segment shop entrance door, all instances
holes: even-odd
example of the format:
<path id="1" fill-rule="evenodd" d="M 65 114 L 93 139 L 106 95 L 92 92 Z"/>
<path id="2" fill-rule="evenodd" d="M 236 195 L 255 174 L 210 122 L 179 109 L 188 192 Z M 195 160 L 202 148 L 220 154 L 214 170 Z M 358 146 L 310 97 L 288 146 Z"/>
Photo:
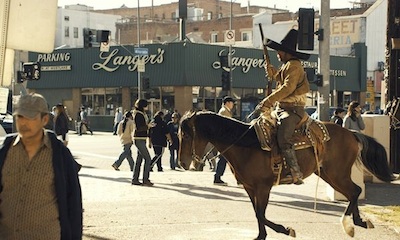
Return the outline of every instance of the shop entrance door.
<path id="1" fill-rule="evenodd" d="M 160 99 L 150 98 L 148 101 L 149 105 L 148 108 L 150 112 L 150 117 L 153 118 L 156 112 L 161 110 L 161 101 Z"/>

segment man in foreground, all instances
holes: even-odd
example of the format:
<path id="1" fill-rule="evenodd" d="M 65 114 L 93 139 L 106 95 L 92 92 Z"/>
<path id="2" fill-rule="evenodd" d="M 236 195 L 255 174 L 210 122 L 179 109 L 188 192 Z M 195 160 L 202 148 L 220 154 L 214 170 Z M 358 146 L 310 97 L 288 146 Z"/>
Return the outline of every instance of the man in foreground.
<path id="1" fill-rule="evenodd" d="M 44 127 L 50 119 L 46 100 L 40 94 L 30 94 L 21 97 L 18 102 L 14 114 L 16 122 L 17 133 L 7 137 L 0 149 L 0 239 L 28 239 L 32 240 L 49 239 L 73 240 L 82 238 L 82 206 L 81 189 L 77 172 L 77 165 L 68 148 L 51 132 L 45 131 Z"/>

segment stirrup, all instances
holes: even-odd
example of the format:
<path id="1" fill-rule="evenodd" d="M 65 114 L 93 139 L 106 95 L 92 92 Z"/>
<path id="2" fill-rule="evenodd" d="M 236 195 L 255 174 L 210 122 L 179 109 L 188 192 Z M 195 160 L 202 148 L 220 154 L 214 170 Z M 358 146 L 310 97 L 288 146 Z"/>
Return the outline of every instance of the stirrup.
<path id="1" fill-rule="evenodd" d="M 304 182 L 301 175 L 303 174 L 299 173 L 293 174 L 293 171 L 292 173 L 292 180 L 295 185 L 300 185 L 304 184 Z"/>
<path id="2" fill-rule="evenodd" d="M 304 180 L 303 182 L 302 178 L 297 178 L 296 183 L 294 179 L 293 178 L 293 183 L 296 185 L 300 185 L 304 184 Z"/>

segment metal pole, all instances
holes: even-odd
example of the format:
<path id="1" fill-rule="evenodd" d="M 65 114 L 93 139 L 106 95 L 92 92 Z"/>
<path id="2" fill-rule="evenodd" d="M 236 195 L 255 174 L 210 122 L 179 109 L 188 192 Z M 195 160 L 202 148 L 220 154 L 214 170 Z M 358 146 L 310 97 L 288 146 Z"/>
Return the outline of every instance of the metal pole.
<path id="1" fill-rule="evenodd" d="M 228 62 L 230 77 L 230 82 L 229 95 L 232 95 L 233 91 L 232 82 L 233 84 L 233 79 L 232 62 L 232 44 L 230 44 L 229 47 Z M 230 7 L 230 14 L 229 29 L 232 30 L 232 0 L 231 0 Z"/>
<path id="2" fill-rule="evenodd" d="M 138 0 L 137 5 L 138 3 L 137 10 L 137 39 L 138 47 L 140 47 L 140 5 L 140 1 Z M 141 81 L 141 74 L 138 70 L 137 72 L 138 88 L 138 99 L 142 98 Z M 140 57 L 140 55 L 138 58 L 138 62 Z"/>
<path id="3" fill-rule="evenodd" d="M 329 105 L 330 83 L 330 30 L 330 0 L 321 1 L 321 3 L 320 29 L 323 29 L 323 40 L 319 40 L 319 52 L 318 65 L 319 73 L 323 75 L 323 86 L 318 88 L 318 109 L 319 119 L 323 121 L 329 121 Z"/>
<path id="4" fill-rule="evenodd" d="M 10 6 L 10 0 L 5 0 L 0 3 L 0 7 L 2 8 L 2 13 L 0 13 L 0 26 L 2 30 L 1 32 L 0 30 L 0 86 L 3 86 L 5 69 L 5 65 L 6 47 L 8 27 L 9 10 Z"/>

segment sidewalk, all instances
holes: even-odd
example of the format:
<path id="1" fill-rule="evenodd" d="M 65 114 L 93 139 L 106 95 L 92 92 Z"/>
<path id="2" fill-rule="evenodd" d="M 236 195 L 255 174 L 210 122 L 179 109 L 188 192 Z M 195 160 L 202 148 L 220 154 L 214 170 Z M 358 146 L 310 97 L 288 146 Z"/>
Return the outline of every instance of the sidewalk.
<path id="1" fill-rule="evenodd" d="M 230 185 L 226 187 L 213 185 L 213 174 L 206 165 L 203 172 L 179 171 L 169 169 L 169 151 L 165 152 L 162 160 L 165 172 L 151 172 L 150 178 L 155 185 L 151 187 L 135 186 L 130 184 L 132 176 L 127 161 L 123 162 L 119 171 L 115 171 L 111 166 L 122 150 L 118 138 L 110 133 L 94 132 L 93 136 L 88 135 L 78 136 L 72 133 L 70 137 L 70 148 L 72 153 L 83 166 L 79 174 L 82 188 L 84 212 L 84 239 L 111 240 L 145 240 L 149 239 L 178 240 L 233 240 L 254 239 L 258 233 L 257 221 L 250 201 L 245 191 L 236 185 L 236 181 L 230 171 L 226 169 L 223 179 Z M 300 186 L 290 185 L 273 187 L 266 215 L 270 221 L 295 229 L 298 239 L 304 240 L 371 239 L 389 240 L 400 239 L 400 234 L 389 225 L 373 219 L 374 229 L 355 228 L 355 238 L 350 238 L 341 229 L 340 218 L 348 203 L 328 201 L 325 193 L 326 183 L 315 176 L 305 179 L 305 184 Z M 367 184 L 366 200 L 360 201 L 360 206 L 382 206 L 399 204 L 400 200 L 399 182 L 395 184 Z M 293 239 L 267 228 L 268 239 L 278 240 Z M 314 211 L 315 196 L 317 200 L 317 212 Z M 134 161 L 137 152 L 133 146 Z M 154 156 L 152 148 L 149 153 Z"/>

